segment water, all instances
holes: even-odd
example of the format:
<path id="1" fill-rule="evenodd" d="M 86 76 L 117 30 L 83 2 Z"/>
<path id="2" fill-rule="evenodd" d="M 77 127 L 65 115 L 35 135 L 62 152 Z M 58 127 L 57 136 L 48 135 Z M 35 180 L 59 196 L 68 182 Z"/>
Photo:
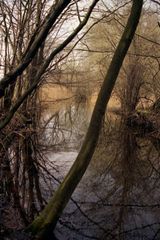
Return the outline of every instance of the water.
<path id="1" fill-rule="evenodd" d="M 91 163 L 82 180 L 76 189 L 61 218 L 57 226 L 55 233 L 59 240 L 104 239 L 160 239 L 160 234 L 159 230 L 160 224 L 159 218 L 160 214 L 159 201 L 160 193 L 159 189 L 160 179 L 159 171 L 160 167 L 159 160 L 159 154 L 154 148 L 150 142 L 142 139 L 138 139 L 131 135 L 127 138 L 128 132 L 121 129 L 115 115 L 110 112 L 108 124 L 106 124 L 106 129 L 100 138 L 98 146 Z M 89 121 L 94 104 L 92 101 L 77 105 L 74 101 L 69 102 L 64 102 L 54 108 L 47 110 L 43 118 L 43 124 L 54 114 L 53 118 L 47 125 L 43 141 L 51 146 L 48 155 L 48 169 L 55 176 L 50 181 L 50 188 L 56 189 L 68 171 L 75 160 L 84 137 Z M 122 140 L 131 139 L 132 142 L 137 141 L 134 147 Z M 45 191 L 46 198 L 50 197 L 49 191 Z M 112 108 L 118 107 L 113 104 Z"/>

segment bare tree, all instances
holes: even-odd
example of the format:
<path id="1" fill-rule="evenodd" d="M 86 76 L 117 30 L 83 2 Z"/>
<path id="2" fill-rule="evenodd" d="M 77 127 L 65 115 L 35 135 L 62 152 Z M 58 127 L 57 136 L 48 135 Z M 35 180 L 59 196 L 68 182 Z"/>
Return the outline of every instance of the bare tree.
<path id="1" fill-rule="evenodd" d="M 2 88 L 1 109 L 1 155 L 0 159 L 1 163 L 1 179 L 4 185 L 8 186 L 3 190 L 9 197 L 13 197 L 16 204 L 25 223 L 27 223 L 33 219 L 35 213 L 43 207 L 45 201 L 42 196 L 39 181 L 39 162 L 38 158 L 39 134 L 39 121 L 40 123 L 38 100 L 36 92 L 37 87 L 43 79 L 41 78 L 47 71 L 50 64 L 57 54 L 61 52 L 76 36 L 86 24 L 98 0 L 94 0 L 89 7 L 87 12 L 78 24 L 66 37 L 61 39 L 61 43 L 58 43 L 55 36 L 59 33 L 61 25 L 69 18 L 70 7 L 76 5 L 75 2 L 67 1 L 55 1 L 51 7 L 48 7 L 47 2 L 42 0 L 36 1 L 27 1 L 25 2 L 17 0 L 7 5 L 7 1 L 0 1 L 2 23 L 1 30 L 1 35 L 4 40 L 2 44 L 4 63 L 2 67 L 4 76 L 0 83 Z M 50 48 L 50 43 L 56 42 L 56 47 Z M 51 35 L 50 42 L 47 37 Z M 66 11 L 66 17 L 64 17 L 64 11 Z M 50 12 L 45 16 L 43 14 L 47 12 Z M 35 203 L 37 201 L 38 208 Z"/>
<path id="2" fill-rule="evenodd" d="M 89 164 L 97 144 L 99 132 L 100 132 L 102 120 L 104 116 L 106 107 L 108 102 L 120 69 L 122 64 L 135 32 L 136 28 L 138 24 L 141 12 L 143 1 L 134 0 L 130 16 L 124 32 L 114 55 L 103 84 L 98 97 L 93 113 L 89 127 L 84 141 L 81 149 L 76 160 L 75 161 L 69 172 L 56 192 L 45 208 L 40 215 L 40 216 L 35 219 L 33 223 L 29 226 L 28 230 L 30 231 L 40 239 L 47 238 L 51 235 L 62 212 L 69 200 L 73 192 L 83 175 Z"/>

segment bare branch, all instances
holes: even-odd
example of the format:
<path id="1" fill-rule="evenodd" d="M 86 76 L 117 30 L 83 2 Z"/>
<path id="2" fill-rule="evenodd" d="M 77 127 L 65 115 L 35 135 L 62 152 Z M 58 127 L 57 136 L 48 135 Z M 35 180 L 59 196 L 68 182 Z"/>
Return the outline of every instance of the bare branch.
<path id="1" fill-rule="evenodd" d="M 21 62 L 17 67 L 16 69 L 9 73 L 3 78 L 1 79 L 0 84 L 0 97 L 3 97 L 5 89 L 11 84 L 16 81 L 17 77 L 20 76 L 30 63 L 38 50 L 42 45 L 46 38 L 51 28 L 57 19 L 63 11 L 68 5 L 71 1 L 72 0 L 65 0 L 57 2 L 57 5 L 53 5 L 51 8 L 49 13 L 46 17 L 43 25 L 40 31 L 37 28 L 38 34 L 36 33 L 34 36 L 30 41 L 27 49 L 25 52 Z"/>

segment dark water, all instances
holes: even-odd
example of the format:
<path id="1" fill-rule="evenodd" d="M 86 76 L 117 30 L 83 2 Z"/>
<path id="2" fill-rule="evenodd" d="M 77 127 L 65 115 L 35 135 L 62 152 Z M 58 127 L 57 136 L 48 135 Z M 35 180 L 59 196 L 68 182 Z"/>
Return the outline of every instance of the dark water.
<path id="1" fill-rule="evenodd" d="M 137 138 L 133 135 L 123 130 L 123 126 L 119 125 L 119 120 L 110 116 L 106 121 L 105 130 L 101 135 L 99 143 L 91 163 L 85 175 L 75 191 L 58 224 L 55 233 L 59 240 L 104 239 L 160 239 L 160 206 L 159 202 L 160 196 L 160 167 L 159 154 L 152 145 L 150 141 Z M 84 104 L 78 107 L 73 105 L 67 111 L 64 109 L 58 113 L 59 125 L 53 133 L 53 126 L 55 126 L 55 118 L 50 122 L 46 131 L 44 140 L 54 144 L 53 150 L 48 153 L 48 157 L 49 161 L 48 168 L 56 178 L 51 180 L 50 188 L 56 188 L 67 172 L 74 161 L 76 157 L 88 125 L 89 119 L 86 107 Z M 51 195 L 46 191 L 47 198 Z"/>

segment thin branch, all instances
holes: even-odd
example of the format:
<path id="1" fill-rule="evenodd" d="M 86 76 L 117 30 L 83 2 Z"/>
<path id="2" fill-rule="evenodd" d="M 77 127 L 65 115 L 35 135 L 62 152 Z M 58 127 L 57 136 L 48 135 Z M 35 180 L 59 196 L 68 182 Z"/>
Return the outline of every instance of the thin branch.
<path id="1" fill-rule="evenodd" d="M 49 13 L 46 17 L 43 25 L 40 31 L 39 30 L 39 29 L 36 30 L 40 32 L 36 33 L 31 39 L 25 52 L 21 62 L 17 67 L 17 68 L 10 72 L 3 78 L 1 79 L 0 84 L 0 98 L 4 96 L 5 89 L 11 84 L 16 81 L 17 77 L 21 75 L 31 62 L 38 50 L 42 45 L 48 35 L 49 32 L 51 28 L 57 19 L 63 11 L 69 4 L 72 1 L 70 0 L 65 0 L 61 1 L 58 1 L 57 5 L 52 5 L 52 6 Z"/>
<path id="2" fill-rule="evenodd" d="M 84 19 L 83 20 L 69 37 L 54 50 L 53 51 L 48 57 L 45 62 L 37 73 L 34 79 L 34 81 L 32 85 L 30 87 L 17 101 L 14 105 L 9 112 L 9 114 L 4 118 L 0 124 L 0 130 L 6 126 L 11 120 L 15 113 L 23 102 L 28 96 L 30 94 L 31 94 L 38 85 L 42 79 L 41 80 L 41 76 L 42 76 L 49 65 L 50 63 L 56 55 L 64 49 L 75 37 L 87 23 L 92 12 L 95 6 L 99 0 L 94 0 L 87 13 Z"/>

